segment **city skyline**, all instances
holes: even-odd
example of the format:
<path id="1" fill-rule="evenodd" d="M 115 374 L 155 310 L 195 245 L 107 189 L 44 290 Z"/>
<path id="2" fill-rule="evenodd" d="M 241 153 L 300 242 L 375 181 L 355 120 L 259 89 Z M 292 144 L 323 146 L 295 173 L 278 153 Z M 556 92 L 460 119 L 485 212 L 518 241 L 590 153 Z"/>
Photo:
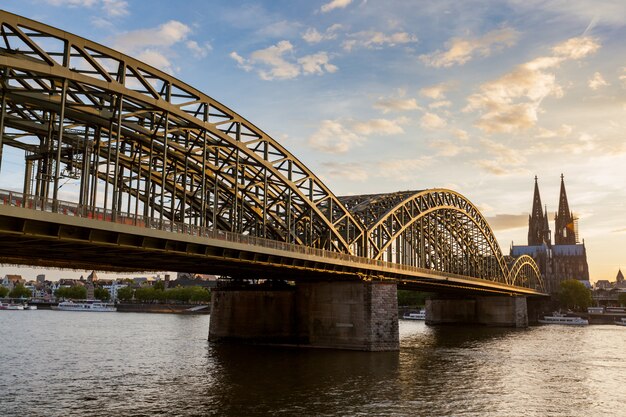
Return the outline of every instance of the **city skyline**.
<path id="1" fill-rule="evenodd" d="M 623 44 L 626 6 L 618 2 L 482 2 L 424 2 L 419 8 L 403 3 L 341 0 L 299 3 L 285 2 L 236 2 L 224 7 L 217 2 L 190 1 L 175 7 L 164 2 L 104 0 L 7 1 L 4 9 L 113 47 L 170 73 L 224 103 L 279 141 L 323 180 L 337 196 L 441 187 L 457 190 L 478 206 L 490 223 L 505 255 L 512 241 L 525 245 L 535 174 L 553 227 L 561 172 L 564 176 L 571 208 L 579 218 L 579 231 L 587 246 L 591 280 L 613 279 L 625 259 L 626 226 L 624 222 L 626 146 L 620 138 L 626 111 L 626 64 Z M 21 182 L 18 172 L 0 187 Z M 3 274 L 23 268 L 2 267 Z M 73 192 L 70 183 L 59 194 Z M 3 164 L 3 172 L 10 171 L 10 164 Z"/>

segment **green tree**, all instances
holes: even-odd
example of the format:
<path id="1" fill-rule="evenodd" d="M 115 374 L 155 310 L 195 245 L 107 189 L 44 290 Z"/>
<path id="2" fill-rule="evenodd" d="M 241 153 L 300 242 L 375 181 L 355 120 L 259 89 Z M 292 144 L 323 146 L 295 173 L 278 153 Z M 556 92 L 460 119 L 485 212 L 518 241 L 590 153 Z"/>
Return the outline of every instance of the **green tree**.
<path id="1" fill-rule="evenodd" d="M 425 300 L 430 296 L 430 293 L 408 290 L 398 290 L 397 292 L 398 306 L 409 306 L 413 307 L 422 306 L 425 304 Z"/>
<path id="2" fill-rule="evenodd" d="M 9 296 L 11 298 L 30 298 L 32 295 L 31 290 L 27 289 L 24 285 L 20 284 L 18 284 L 10 291 Z"/>
<path id="3" fill-rule="evenodd" d="M 3 298 L 7 296 L 9 292 L 9 289 L 5 287 L 1 286 L 0 287 L 0 298 Z"/>
<path id="4" fill-rule="evenodd" d="M 562 307 L 569 308 L 573 310 L 586 310 L 592 303 L 591 291 L 581 282 L 575 279 L 572 279 L 561 282 L 560 286 L 559 299 Z"/>
<path id="5" fill-rule="evenodd" d="M 55 291 L 55 295 L 57 298 L 74 299 L 85 299 L 87 296 L 87 291 L 85 287 L 77 285 L 70 287 L 62 287 Z"/>
<path id="6" fill-rule="evenodd" d="M 95 288 L 94 291 L 94 297 L 102 301 L 108 301 L 110 298 L 110 294 L 108 290 L 109 289 L 101 288 Z"/>
<path id="7" fill-rule="evenodd" d="M 128 286 L 126 287 L 120 288 L 117 292 L 117 298 L 122 301 L 125 301 L 132 300 L 134 293 L 134 291 L 132 287 Z"/>
<path id="8" fill-rule="evenodd" d="M 626 306 L 626 292 L 621 292 L 623 293 L 619 293 L 618 297 L 618 301 L 620 305 L 625 306 Z"/>
<path id="9" fill-rule="evenodd" d="M 156 290 L 165 290 L 165 285 L 164 281 L 160 280 L 153 285 L 153 288 Z"/>

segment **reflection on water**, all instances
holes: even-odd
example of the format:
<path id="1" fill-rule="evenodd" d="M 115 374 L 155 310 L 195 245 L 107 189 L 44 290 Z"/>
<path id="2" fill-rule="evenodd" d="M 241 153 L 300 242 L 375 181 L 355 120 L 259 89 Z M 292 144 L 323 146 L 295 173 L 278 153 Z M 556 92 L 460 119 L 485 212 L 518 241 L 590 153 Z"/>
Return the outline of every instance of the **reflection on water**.
<path id="1" fill-rule="evenodd" d="M 207 342 L 208 317 L 140 314 L 104 314 L 47 311 L 15 312 L 2 311 L 0 315 L 0 415 L 102 415 L 136 416 L 167 415 L 192 416 L 212 415 L 227 416 L 353 416 L 463 415 L 469 416 L 578 416 L 625 415 L 623 396 L 617 392 L 626 385 L 626 328 L 614 326 L 593 326 L 578 328 L 550 326 L 519 330 L 479 327 L 427 327 L 423 322 L 405 321 L 400 323 L 401 352 L 374 353 L 215 344 Z"/>

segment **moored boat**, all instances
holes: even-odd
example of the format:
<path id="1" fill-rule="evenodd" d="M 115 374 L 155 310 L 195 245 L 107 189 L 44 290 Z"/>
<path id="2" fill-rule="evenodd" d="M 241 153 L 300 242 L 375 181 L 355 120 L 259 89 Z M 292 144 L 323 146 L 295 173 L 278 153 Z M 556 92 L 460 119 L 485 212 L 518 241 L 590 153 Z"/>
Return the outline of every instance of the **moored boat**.
<path id="1" fill-rule="evenodd" d="M 614 321 L 614 324 L 622 326 L 626 326 L 626 318 L 621 318 L 621 320 L 619 321 Z"/>
<path id="2" fill-rule="evenodd" d="M 112 304 L 100 302 L 81 302 L 65 301 L 61 302 L 56 306 L 50 307 L 54 310 L 67 311 L 75 311 L 98 312 L 114 312 L 118 309 Z"/>
<path id="3" fill-rule="evenodd" d="M 0 310 L 24 310 L 24 306 L 22 304 L 4 303 L 0 303 Z"/>
<path id="4" fill-rule="evenodd" d="M 408 312 L 403 315 L 403 319 L 410 320 L 425 320 L 426 316 L 426 313 L 424 309 L 423 309 L 418 312 Z"/>
<path id="5" fill-rule="evenodd" d="M 579 326 L 588 325 L 589 321 L 580 317 L 576 316 L 567 316 L 561 313 L 554 312 L 552 316 L 544 316 L 544 319 L 540 319 L 537 321 L 541 324 L 550 324 L 571 325 L 575 325 Z"/>

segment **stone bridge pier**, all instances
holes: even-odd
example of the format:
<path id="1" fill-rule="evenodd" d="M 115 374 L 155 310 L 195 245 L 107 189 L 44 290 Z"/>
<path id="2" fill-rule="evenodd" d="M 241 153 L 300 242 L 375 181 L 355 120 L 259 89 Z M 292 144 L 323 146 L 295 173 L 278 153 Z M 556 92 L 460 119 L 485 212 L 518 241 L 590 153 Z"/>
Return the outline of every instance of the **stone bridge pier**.
<path id="1" fill-rule="evenodd" d="M 528 321 L 527 298 L 523 296 L 479 296 L 470 298 L 434 298 L 426 301 L 426 324 L 479 324 L 493 326 L 516 327 L 528 327 Z"/>
<path id="2" fill-rule="evenodd" d="M 241 342 L 372 351 L 399 351 L 397 288 L 395 283 L 360 281 L 321 281 L 301 283 L 277 289 L 254 286 L 247 288 L 227 288 L 217 289 L 212 292 L 209 341 L 237 341 Z"/>

